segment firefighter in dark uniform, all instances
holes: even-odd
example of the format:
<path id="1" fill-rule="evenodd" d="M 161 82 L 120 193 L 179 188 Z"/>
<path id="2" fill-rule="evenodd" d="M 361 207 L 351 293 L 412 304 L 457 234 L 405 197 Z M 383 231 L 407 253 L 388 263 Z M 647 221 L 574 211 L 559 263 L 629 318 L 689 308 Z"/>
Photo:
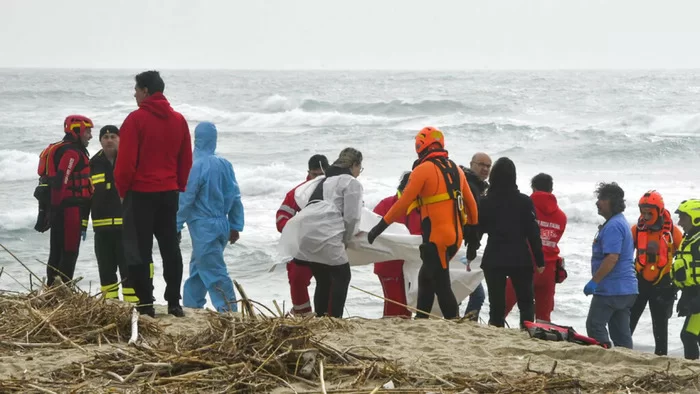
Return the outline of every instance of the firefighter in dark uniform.
<path id="1" fill-rule="evenodd" d="M 98 266 L 102 295 L 108 299 L 119 299 L 119 285 L 121 284 L 123 300 L 132 303 L 139 303 L 137 298 L 126 267 L 122 242 L 122 207 L 118 193 L 114 185 L 113 171 L 119 144 L 119 129 L 111 124 L 100 128 L 99 139 L 102 149 L 94 155 L 90 162 L 90 174 L 94 190 L 91 207 L 92 224 L 95 234 L 94 245 Z M 117 269 L 121 279 L 121 283 L 117 277 Z"/>

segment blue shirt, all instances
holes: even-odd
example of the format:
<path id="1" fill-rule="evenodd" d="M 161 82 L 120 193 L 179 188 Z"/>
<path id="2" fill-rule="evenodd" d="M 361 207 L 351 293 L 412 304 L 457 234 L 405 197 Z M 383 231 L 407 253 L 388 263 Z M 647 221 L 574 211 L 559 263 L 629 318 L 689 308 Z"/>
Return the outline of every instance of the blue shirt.
<path id="1" fill-rule="evenodd" d="M 599 231 L 595 238 L 592 246 L 591 271 L 593 276 L 600 267 L 606 254 L 618 254 L 619 258 L 614 267 L 598 284 L 595 295 L 612 296 L 638 294 L 638 287 L 634 264 L 634 244 L 630 227 L 622 214 L 617 214 L 609 219 Z"/>

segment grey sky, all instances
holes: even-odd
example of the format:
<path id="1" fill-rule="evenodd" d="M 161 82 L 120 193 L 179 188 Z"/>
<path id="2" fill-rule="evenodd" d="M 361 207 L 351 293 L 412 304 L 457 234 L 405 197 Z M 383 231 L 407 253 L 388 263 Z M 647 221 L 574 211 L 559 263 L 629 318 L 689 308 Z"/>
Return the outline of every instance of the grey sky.
<path id="1" fill-rule="evenodd" d="M 235 0 L 0 0 L 0 67 L 217 68 L 250 69 L 545 69 L 568 68 L 700 68 L 700 52 L 696 50 L 700 35 L 697 19 L 700 1 L 539 0 L 484 1 L 344 0 L 293 1 Z"/>

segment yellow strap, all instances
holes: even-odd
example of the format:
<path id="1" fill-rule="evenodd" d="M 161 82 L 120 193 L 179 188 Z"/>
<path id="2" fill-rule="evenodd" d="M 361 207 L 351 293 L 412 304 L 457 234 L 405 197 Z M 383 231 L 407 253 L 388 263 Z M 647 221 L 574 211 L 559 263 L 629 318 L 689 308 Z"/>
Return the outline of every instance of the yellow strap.
<path id="1" fill-rule="evenodd" d="M 152 261 L 150 264 L 150 279 L 153 279 L 154 275 L 154 265 Z"/>
<path id="2" fill-rule="evenodd" d="M 98 227 L 114 225 L 122 225 L 124 219 L 120 218 L 107 218 L 105 219 L 96 219 L 98 220 L 93 219 L 93 227 Z"/>
<path id="3" fill-rule="evenodd" d="M 101 286 L 101 291 L 105 299 L 118 299 L 118 290 L 119 286 L 116 282 L 115 284 L 105 285 L 107 286 Z"/>
<path id="4" fill-rule="evenodd" d="M 123 299 L 124 301 L 129 303 L 138 304 L 139 302 L 139 298 L 135 296 L 133 296 L 123 295 Z"/>
<path id="5" fill-rule="evenodd" d="M 112 284 L 101 286 L 101 291 L 103 292 L 115 290 L 118 290 L 119 286 L 119 284 L 118 283 L 114 283 Z"/>
<path id="6" fill-rule="evenodd" d="M 83 227 L 87 227 L 88 225 L 88 220 L 81 220 L 81 224 Z"/>
<path id="7" fill-rule="evenodd" d="M 84 124 L 85 128 L 92 128 L 93 126 L 91 123 L 87 122 L 82 122 L 80 123 L 72 123 L 69 128 L 71 130 L 76 127 L 82 127 Z"/>
<path id="8" fill-rule="evenodd" d="M 93 184 L 96 184 L 105 182 L 105 174 L 103 173 L 99 173 L 101 174 L 95 174 L 91 176 L 91 180 Z"/>
<path id="9" fill-rule="evenodd" d="M 413 202 L 409 207 L 407 211 L 407 215 L 415 209 L 421 206 L 435 203 L 450 200 L 450 196 L 449 193 L 444 193 L 426 197 L 420 197 Z"/>
<path id="10" fill-rule="evenodd" d="M 122 290 L 123 299 L 125 302 L 134 303 L 138 303 L 139 301 L 138 297 L 135 295 L 135 291 L 133 288 L 123 287 Z"/>

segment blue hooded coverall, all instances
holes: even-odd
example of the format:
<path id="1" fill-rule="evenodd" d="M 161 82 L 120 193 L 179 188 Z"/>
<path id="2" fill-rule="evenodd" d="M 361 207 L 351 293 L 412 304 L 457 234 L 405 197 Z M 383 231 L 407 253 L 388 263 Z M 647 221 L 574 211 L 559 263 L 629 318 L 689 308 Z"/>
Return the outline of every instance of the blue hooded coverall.
<path id="1" fill-rule="evenodd" d="M 212 302 L 218 312 L 237 311 L 236 296 L 224 260 L 224 250 L 229 240 L 231 230 L 242 231 L 244 226 L 244 214 L 240 192 L 231 163 L 227 160 L 215 155 L 217 132 L 215 125 L 209 122 L 202 122 L 195 129 L 195 146 L 193 154 L 193 164 L 188 180 L 186 191 L 179 196 L 179 209 L 177 217 L 177 227 L 179 232 L 187 222 L 193 249 L 190 264 L 190 276 L 185 282 L 183 292 L 183 306 L 202 309 L 206 302 L 205 296 L 208 291 Z"/>

